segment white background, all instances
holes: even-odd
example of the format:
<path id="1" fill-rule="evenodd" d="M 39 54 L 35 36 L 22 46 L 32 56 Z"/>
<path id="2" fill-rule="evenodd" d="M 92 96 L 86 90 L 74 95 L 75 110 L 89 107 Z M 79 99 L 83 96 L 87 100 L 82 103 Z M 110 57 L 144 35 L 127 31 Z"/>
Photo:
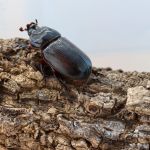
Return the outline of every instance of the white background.
<path id="1" fill-rule="evenodd" d="M 36 18 L 41 26 L 45 25 L 55 29 L 59 31 L 62 35 L 66 37 L 74 43 L 86 53 L 91 58 L 94 65 L 98 67 L 111 67 L 114 69 L 120 69 L 134 71 L 132 70 L 143 71 L 150 71 L 150 0 L 73 0 L 6 0 L 0 0 L 0 38 L 4 38 L 21 37 L 28 38 L 27 34 L 19 32 L 18 28 L 21 26 L 25 27 L 26 24 L 31 22 Z"/>

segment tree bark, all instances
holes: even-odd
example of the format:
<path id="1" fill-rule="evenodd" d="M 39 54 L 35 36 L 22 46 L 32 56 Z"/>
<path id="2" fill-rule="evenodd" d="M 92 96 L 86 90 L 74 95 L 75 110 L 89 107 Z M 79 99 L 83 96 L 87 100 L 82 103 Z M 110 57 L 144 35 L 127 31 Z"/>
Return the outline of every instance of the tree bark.
<path id="1" fill-rule="evenodd" d="M 150 73 L 142 72 L 124 72 L 121 70 L 113 70 L 110 68 L 93 68 L 90 78 L 87 84 L 80 88 L 67 83 L 66 84 L 70 90 L 68 92 L 65 87 L 59 83 L 57 79 L 50 75 L 46 80 L 38 69 L 38 64 L 41 58 L 40 51 L 36 49 L 32 49 L 28 47 L 28 40 L 16 38 L 17 39 L 0 40 L 0 150 L 6 150 L 10 149 L 21 150 L 149 150 L 150 138 Z"/>

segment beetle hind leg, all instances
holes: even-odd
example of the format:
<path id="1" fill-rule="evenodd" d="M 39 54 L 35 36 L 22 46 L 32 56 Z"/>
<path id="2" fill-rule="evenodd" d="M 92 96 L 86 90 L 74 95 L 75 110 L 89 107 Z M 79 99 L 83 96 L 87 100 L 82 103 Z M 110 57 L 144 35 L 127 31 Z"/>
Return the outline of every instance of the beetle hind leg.
<path id="1" fill-rule="evenodd" d="M 56 73 L 56 72 L 51 66 L 51 68 L 53 75 L 59 82 L 65 89 L 65 90 L 70 91 L 70 90 L 67 86 L 65 82 L 63 80 L 60 74 Z"/>

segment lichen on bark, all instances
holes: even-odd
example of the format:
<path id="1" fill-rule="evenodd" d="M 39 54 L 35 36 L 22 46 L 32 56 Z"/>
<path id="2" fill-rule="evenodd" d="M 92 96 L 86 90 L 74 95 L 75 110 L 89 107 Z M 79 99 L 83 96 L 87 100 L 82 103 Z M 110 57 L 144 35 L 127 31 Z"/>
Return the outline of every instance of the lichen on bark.
<path id="1" fill-rule="evenodd" d="M 99 150 L 134 150 L 139 149 L 149 150 L 150 146 L 150 77 L 150 73 L 146 72 L 124 72 L 121 70 L 113 70 L 110 68 L 93 68 L 92 73 L 88 82 L 84 87 L 78 88 L 72 85 L 67 85 L 70 89 L 69 93 L 51 74 L 46 80 L 37 68 L 39 62 L 41 58 L 40 52 L 41 51 L 33 48 L 29 49 L 28 45 L 29 41 L 25 39 L 15 38 L 17 39 L 0 40 L 0 150 L 14 149 L 21 150 Z"/>

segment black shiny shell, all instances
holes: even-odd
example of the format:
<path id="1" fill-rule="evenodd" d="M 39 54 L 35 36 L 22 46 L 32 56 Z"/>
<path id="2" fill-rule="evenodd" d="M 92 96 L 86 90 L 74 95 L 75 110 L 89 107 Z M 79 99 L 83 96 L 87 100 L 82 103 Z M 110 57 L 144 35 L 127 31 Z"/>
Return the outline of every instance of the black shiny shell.
<path id="1" fill-rule="evenodd" d="M 60 37 L 55 41 L 47 46 L 43 51 L 43 55 L 46 62 L 55 70 L 64 76 L 70 79 L 79 80 L 87 80 L 91 73 L 92 65 L 91 61 L 90 60 L 86 54 L 84 53 L 67 39 L 63 37 Z"/>
<path id="2" fill-rule="evenodd" d="M 40 27 L 36 26 L 34 30 L 34 28 L 30 28 L 28 31 L 28 35 L 30 36 L 31 45 L 38 48 L 42 48 L 41 47 L 44 43 L 49 42 L 49 43 L 55 39 L 56 38 L 61 36 L 59 32 L 55 30 L 48 27 Z"/>

